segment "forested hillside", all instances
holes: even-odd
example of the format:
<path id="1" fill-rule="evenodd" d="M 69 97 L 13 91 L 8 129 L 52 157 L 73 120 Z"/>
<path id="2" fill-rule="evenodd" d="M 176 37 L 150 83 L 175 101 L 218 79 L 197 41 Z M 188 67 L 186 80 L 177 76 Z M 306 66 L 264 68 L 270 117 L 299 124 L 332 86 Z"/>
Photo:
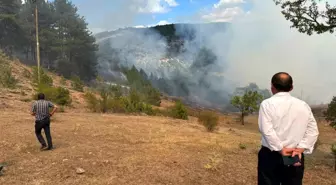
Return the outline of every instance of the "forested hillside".
<path id="1" fill-rule="evenodd" d="M 57 0 L 50 2 L 29 0 L 22 4 L 20 0 L 1 0 L 0 9 L 0 47 L 7 55 L 17 57 L 27 64 L 36 64 L 36 49 L 35 8 L 37 5 L 39 17 L 38 27 L 39 31 L 41 65 L 50 70 L 55 71 L 64 76 L 69 77 L 73 75 L 78 75 L 84 80 L 89 80 L 95 78 L 96 74 L 97 57 L 96 52 L 98 48 L 95 43 L 95 39 L 92 35 L 88 28 L 84 18 L 77 13 L 77 8 L 70 1 L 64 0 Z"/>
<path id="2" fill-rule="evenodd" d="M 38 7 L 38 22 L 40 57 L 42 67 L 58 74 L 68 79 L 75 76 L 86 82 L 91 82 L 98 77 L 102 77 L 106 81 L 118 84 L 131 85 L 143 93 L 157 97 L 159 91 L 167 95 L 180 97 L 187 103 L 210 107 L 219 107 L 223 109 L 229 104 L 230 98 L 235 89 L 235 85 L 228 78 L 224 77 L 226 60 L 224 56 L 230 45 L 229 36 L 220 46 L 220 52 L 213 48 L 214 40 L 210 35 L 220 35 L 228 32 L 230 23 L 186 24 L 178 24 L 162 25 L 146 28 L 125 28 L 117 30 L 104 32 L 93 35 L 90 31 L 84 17 L 78 14 L 76 6 L 67 0 L 43 1 L 29 0 L 22 4 L 20 0 L 9 1 L 5 0 L 0 0 L 0 49 L 10 57 L 15 57 L 25 64 L 36 65 L 37 61 L 35 15 L 35 8 Z M 141 75 L 141 79 L 132 78 Z"/>

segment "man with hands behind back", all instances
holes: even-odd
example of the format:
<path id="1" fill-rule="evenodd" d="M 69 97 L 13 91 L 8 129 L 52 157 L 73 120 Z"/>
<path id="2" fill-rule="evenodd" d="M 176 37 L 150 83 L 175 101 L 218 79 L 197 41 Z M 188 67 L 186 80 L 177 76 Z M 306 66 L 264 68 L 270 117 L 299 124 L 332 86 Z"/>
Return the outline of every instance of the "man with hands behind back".
<path id="1" fill-rule="evenodd" d="M 41 145 L 41 150 L 49 150 L 53 149 L 52 139 L 50 131 L 50 117 L 56 112 L 57 108 L 54 104 L 49 101 L 45 100 L 45 96 L 42 92 L 37 95 L 38 100 L 33 104 L 32 109 L 32 115 L 35 116 L 36 121 L 35 122 L 35 133 L 37 138 Z M 41 133 L 42 129 L 44 130 L 46 137 L 48 145 L 48 147 Z M 51 112 L 49 112 L 49 108 L 53 108 Z"/>
<path id="2" fill-rule="evenodd" d="M 271 83 L 272 81 L 271 89 L 273 96 L 263 101 L 260 106 L 258 122 L 259 127 L 262 137 L 262 147 L 258 154 L 258 185 L 302 185 L 302 183 L 304 172 L 304 155 L 312 153 L 319 134 L 319 133 L 316 121 L 308 104 L 301 100 L 291 96 L 289 93 L 293 88 L 293 78 L 287 73 L 281 72 L 275 74 L 272 78 Z"/>

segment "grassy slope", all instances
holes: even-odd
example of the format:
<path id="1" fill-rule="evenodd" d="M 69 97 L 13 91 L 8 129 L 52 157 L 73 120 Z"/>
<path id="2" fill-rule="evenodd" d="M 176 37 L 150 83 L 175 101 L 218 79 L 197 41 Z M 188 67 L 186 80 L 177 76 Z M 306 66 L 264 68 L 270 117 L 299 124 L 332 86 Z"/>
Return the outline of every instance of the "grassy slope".
<path id="1" fill-rule="evenodd" d="M 56 150 L 49 152 L 40 152 L 38 144 L 34 134 L 33 117 L 28 116 L 31 103 L 25 101 L 33 92 L 27 80 L 19 75 L 24 66 L 14 62 L 14 71 L 20 79 L 20 89 L 14 90 L 0 90 L 0 160 L 9 163 L 5 171 L 5 175 L 0 177 L 0 184 L 52 184 L 56 185 L 71 184 L 129 184 L 181 184 L 185 185 L 224 184 L 256 184 L 256 175 L 257 153 L 260 142 L 260 136 L 257 129 L 256 118 L 252 116 L 247 119 L 247 125 L 242 126 L 235 122 L 232 117 L 221 115 L 219 130 L 214 133 L 207 133 L 203 127 L 198 124 L 196 118 L 185 121 L 159 117 L 119 115 L 105 115 L 88 113 L 84 108 L 82 94 L 72 91 L 76 108 L 66 109 L 66 113 L 57 114 L 52 120 L 52 132 Z M 313 155 L 308 158 L 304 184 L 311 185 L 336 184 L 336 175 L 333 171 L 332 166 L 333 162 L 330 153 L 330 143 L 335 140 L 336 132 L 323 122 L 320 122 L 321 144 Z M 80 176 L 76 174 L 76 167 L 82 167 L 86 172 Z M 239 143 L 247 146 L 246 150 L 239 149 Z M 172 105 L 165 101 L 162 105 L 167 106 Z M 28 95 L 23 95 L 22 90 Z M 55 77 L 57 83 L 59 78 Z"/>

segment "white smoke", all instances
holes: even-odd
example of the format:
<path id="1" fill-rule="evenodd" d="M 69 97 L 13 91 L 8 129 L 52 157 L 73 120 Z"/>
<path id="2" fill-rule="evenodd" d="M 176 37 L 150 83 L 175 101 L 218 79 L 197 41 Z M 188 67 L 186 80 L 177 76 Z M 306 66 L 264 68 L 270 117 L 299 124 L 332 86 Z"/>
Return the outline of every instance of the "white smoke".
<path id="1" fill-rule="evenodd" d="M 330 101 L 333 95 L 336 95 L 336 79 L 332 75 L 336 66 L 336 52 L 333 51 L 336 44 L 336 39 L 334 35 L 327 34 L 309 36 L 299 32 L 294 28 L 290 30 L 290 24 L 283 16 L 279 7 L 275 6 L 273 1 L 256 0 L 250 14 L 248 14 L 232 23 L 233 38 L 228 55 L 229 67 L 226 76 L 230 77 L 240 84 L 243 85 L 249 82 L 255 82 L 262 87 L 269 88 L 271 76 L 277 72 L 284 71 L 290 73 L 294 81 L 294 94 L 299 97 L 303 94 L 302 98 L 312 104 L 325 103 Z"/>
<path id="2" fill-rule="evenodd" d="M 332 75 L 336 65 L 334 61 L 336 58 L 336 54 L 333 50 L 333 46 L 336 46 L 336 39 L 334 35 L 326 34 L 309 36 L 298 32 L 295 28 L 290 29 L 291 23 L 285 19 L 281 12 L 280 7 L 277 7 L 272 0 L 253 0 L 253 7 L 250 11 L 239 16 L 231 22 L 229 29 L 224 30 L 220 30 L 216 27 L 205 29 L 191 26 L 187 27 L 177 27 L 177 31 L 182 35 L 189 29 L 196 30 L 196 36 L 193 41 L 186 43 L 185 48 L 186 52 L 177 57 L 178 60 L 187 58 L 180 67 L 182 69 L 188 68 L 191 64 L 194 55 L 199 47 L 196 43 L 201 42 L 203 46 L 211 50 L 217 57 L 216 65 L 214 63 L 215 74 L 225 78 L 219 78 L 210 82 L 210 89 L 232 91 L 235 87 L 244 86 L 251 82 L 255 82 L 262 88 L 270 88 L 270 80 L 273 74 L 277 72 L 284 71 L 290 73 L 294 80 L 294 89 L 293 94 L 302 98 L 312 104 L 327 103 L 335 95 L 336 85 L 336 79 Z M 140 52 L 134 52 L 120 53 L 124 58 L 151 73 L 156 71 L 162 66 L 160 60 L 165 57 L 167 42 L 155 33 L 150 33 L 135 35 L 131 34 L 127 37 L 123 37 L 118 41 L 114 41 L 113 46 L 124 50 L 127 44 L 128 46 L 137 44 Z M 160 75 L 168 77 L 173 70 L 166 70 Z M 200 16 L 198 22 L 204 20 L 204 16 Z M 215 14 L 208 14 L 215 18 Z M 135 54 L 142 54 L 142 56 L 135 56 Z M 190 74 L 191 77 L 198 74 Z"/>

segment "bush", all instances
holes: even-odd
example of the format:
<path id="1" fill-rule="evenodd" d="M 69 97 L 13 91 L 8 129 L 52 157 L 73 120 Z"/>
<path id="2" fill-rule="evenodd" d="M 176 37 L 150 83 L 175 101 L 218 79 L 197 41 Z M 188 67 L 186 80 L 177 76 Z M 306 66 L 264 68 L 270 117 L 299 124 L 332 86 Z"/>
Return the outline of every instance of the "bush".
<path id="1" fill-rule="evenodd" d="M 38 86 L 40 85 L 38 84 L 42 84 L 41 85 L 45 86 L 49 86 L 49 87 L 53 86 L 53 79 L 49 76 L 48 75 L 44 70 L 42 67 L 40 70 L 40 81 L 41 79 L 40 83 L 39 82 L 38 79 L 38 68 L 36 67 L 31 68 L 33 69 L 33 75 L 32 73 L 33 83 Z"/>
<path id="2" fill-rule="evenodd" d="M 5 63 L 2 63 L 0 66 L 0 83 L 2 87 L 9 88 L 15 88 L 17 84 L 17 81 L 12 74 L 12 69 L 9 64 Z"/>
<path id="3" fill-rule="evenodd" d="M 336 172 L 336 143 L 334 143 L 333 145 L 332 143 L 331 150 L 332 154 L 333 154 L 335 159 L 333 160 L 335 160 L 334 165 L 334 169 Z"/>
<path id="4" fill-rule="evenodd" d="M 74 76 L 71 78 L 72 82 L 71 85 L 73 89 L 77 91 L 82 92 L 84 91 L 84 84 L 78 76 Z"/>
<path id="5" fill-rule="evenodd" d="M 208 130 L 206 131 L 213 132 L 215 130 L 218 125 L 218 121 L 219 117 L 214 113 L 209 111 L 203 111 L 205 112 L 201 112 L 198 118 L 198 122 L 204 125 L 204 127 Z"/>
<path id="6" fill-rule="evenodd" d="M 99 101 L 96 96 L 92 93 L 90 92 L 86 92 L 84 96 L 85 100 L 87 104 L 87 108 L 94 112 L 99 112 Z"/>
<path id="7" fill-rule="evenodd" d="M 72 101 L 71 99 L 69 90 L 62 87 L 52 87 L 45 85 L 40 84 L 38 87 L 37 92 L 40 93 L 44 93 L 46 97 L 46 99 L 51 101 L 59 105 L 64 105 L 62 106 L 69 105 L 70 105 Z M 36 100 L 37 98 L 37 94 L 35 94 L 33 98 Z"/>
<path id="8" fill-rule="evenodd" d="M 126 107 L 126 101 L 122 98 L 124 97 L 119 97 L 117 98 L 112 98 L 108 99 L 107 105 L 108 109 L 109 110 L 114 113 L 123 113 L 127 112 Z"/>
<path id="9" fill-rule="evenodd" d="M 104 88 L 103 87 L 100 91 L 100 98 L 97 98 L 94 93 L 89 92 L 85 93 L 85 99 L 87 103 L 87 106 L 91 111 L 96 112 L 100 112 L 104 113 L 108 112 L 119 113 L 138 113 L 142 112 L 147 114 L 148 115 L 155 115 L 155 111 L 152 108 L 152 106 L 147 104 L 140 101 L 140 97 L 138 93 L 134 91 L 131 92 L 128 97 L 123 96 L 119 97 L 115 97 L 108 89 Z"/>
<path id="10" fill-rule="evenodd" d="M 145 100 L 145 102 L 151 104 L 151 105 L 160 106 L 161 102 L 161 99 L 160 92 L 156 89 L 150 86 L 146 88 L 146 92 L 144 94 L 146 95 Z"/>
<path id="11" fill-rule="evenodd" d="M 188 119 L 188 113 L 186 107 L 183 105 L 181 101 L 177 101 L 175 104 L 175 105 L 171 110 L 171 116 L 174 118 L 186 120 Z"/>

